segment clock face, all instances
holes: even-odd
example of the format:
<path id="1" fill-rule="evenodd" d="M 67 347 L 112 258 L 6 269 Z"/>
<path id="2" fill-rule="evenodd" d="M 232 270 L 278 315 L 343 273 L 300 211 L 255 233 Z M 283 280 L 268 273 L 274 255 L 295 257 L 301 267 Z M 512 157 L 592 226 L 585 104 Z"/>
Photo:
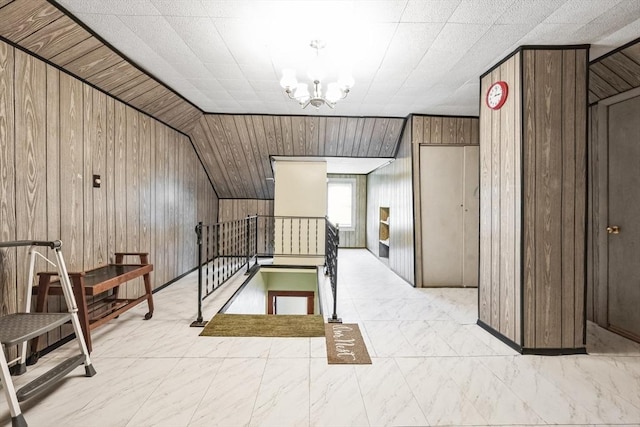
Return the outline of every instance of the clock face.
<path id="1" fill-rule="evenodd" d="M 508 87 L 506 82 L 502 81 L 498 81 L 491 85 L 487 92 L 486 98 L 486 102 L 487 106 L 491 109 L 496 110 L 500 109 L 506 101 L 508 92 Z"/>

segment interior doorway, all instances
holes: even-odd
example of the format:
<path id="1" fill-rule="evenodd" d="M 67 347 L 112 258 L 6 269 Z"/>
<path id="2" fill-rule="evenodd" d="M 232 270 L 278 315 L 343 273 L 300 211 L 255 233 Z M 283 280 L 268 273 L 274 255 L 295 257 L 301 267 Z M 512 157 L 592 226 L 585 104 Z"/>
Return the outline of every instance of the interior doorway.
<path id="1" fill-rule="evenodd" d="M 640 343 L 640 196 L 640 107 L 640 95 L 608 106 L 607 126 L 608 154 L 608 222 L 606 230 L 607 235 L 608 285 L 607 312 L 609 329 Z"/>
<path id="2" fill-rule="evenodd" d="M 314 315 L 314 299 L 315 293 L 311 291 L 268 291 L 267 314 L 305 315 Z"/>

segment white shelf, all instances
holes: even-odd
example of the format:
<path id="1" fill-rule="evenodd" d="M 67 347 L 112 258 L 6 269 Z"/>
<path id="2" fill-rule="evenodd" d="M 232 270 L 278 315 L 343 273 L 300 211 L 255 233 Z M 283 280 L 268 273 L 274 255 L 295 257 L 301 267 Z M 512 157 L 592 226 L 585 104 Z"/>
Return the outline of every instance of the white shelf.
<path id="1" fill-rule="evenodd" d="M 389 247 L 389 239 L 385 240 L 380 240 L 379 242 L 384 245 L 388 247 Z"/>

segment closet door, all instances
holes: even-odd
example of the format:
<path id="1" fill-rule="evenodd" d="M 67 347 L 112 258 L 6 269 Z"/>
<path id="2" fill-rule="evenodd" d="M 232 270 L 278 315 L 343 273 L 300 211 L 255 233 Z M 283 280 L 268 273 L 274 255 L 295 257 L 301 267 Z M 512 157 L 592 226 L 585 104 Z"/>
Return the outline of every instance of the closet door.
<path id="1" fill-rule="evenodd" d="M 420 180 L 421 195 L 423 287 L 435 286 L 478 287 L 479 249 L 479 146 L 420 146 Z"/>
<path id="2" fill-rule="evenodd" d="M 463 277 L 462 284 L 466 287 L 477 287 L 479 278 L 479 204 L 480 200 L 479 195 L 479 146 L 464 146 L 464 170 L 463 213 Z"/>
<path id="3" fill-rule="evenodd" d="M 441 146 L 421 146 L 420 151 L 420 174 L 422 229 L 423 286 L 461 286 L 463 277 L 463 206 L 464 152 L 463 147 Z"/>

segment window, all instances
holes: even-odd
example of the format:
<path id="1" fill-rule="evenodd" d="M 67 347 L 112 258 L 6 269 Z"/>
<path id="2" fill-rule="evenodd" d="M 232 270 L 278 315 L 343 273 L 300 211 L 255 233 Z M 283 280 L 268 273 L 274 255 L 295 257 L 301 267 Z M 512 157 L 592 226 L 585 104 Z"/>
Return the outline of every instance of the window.
<path id="1" fill-rule="evenodd" d="M 340 229 L 353 229 L 355 226 L 355 184 L 356 180 L 352 178 L 329 178 L 328 185 L 328 218 L 333 223 L 339 225 Z"/>

